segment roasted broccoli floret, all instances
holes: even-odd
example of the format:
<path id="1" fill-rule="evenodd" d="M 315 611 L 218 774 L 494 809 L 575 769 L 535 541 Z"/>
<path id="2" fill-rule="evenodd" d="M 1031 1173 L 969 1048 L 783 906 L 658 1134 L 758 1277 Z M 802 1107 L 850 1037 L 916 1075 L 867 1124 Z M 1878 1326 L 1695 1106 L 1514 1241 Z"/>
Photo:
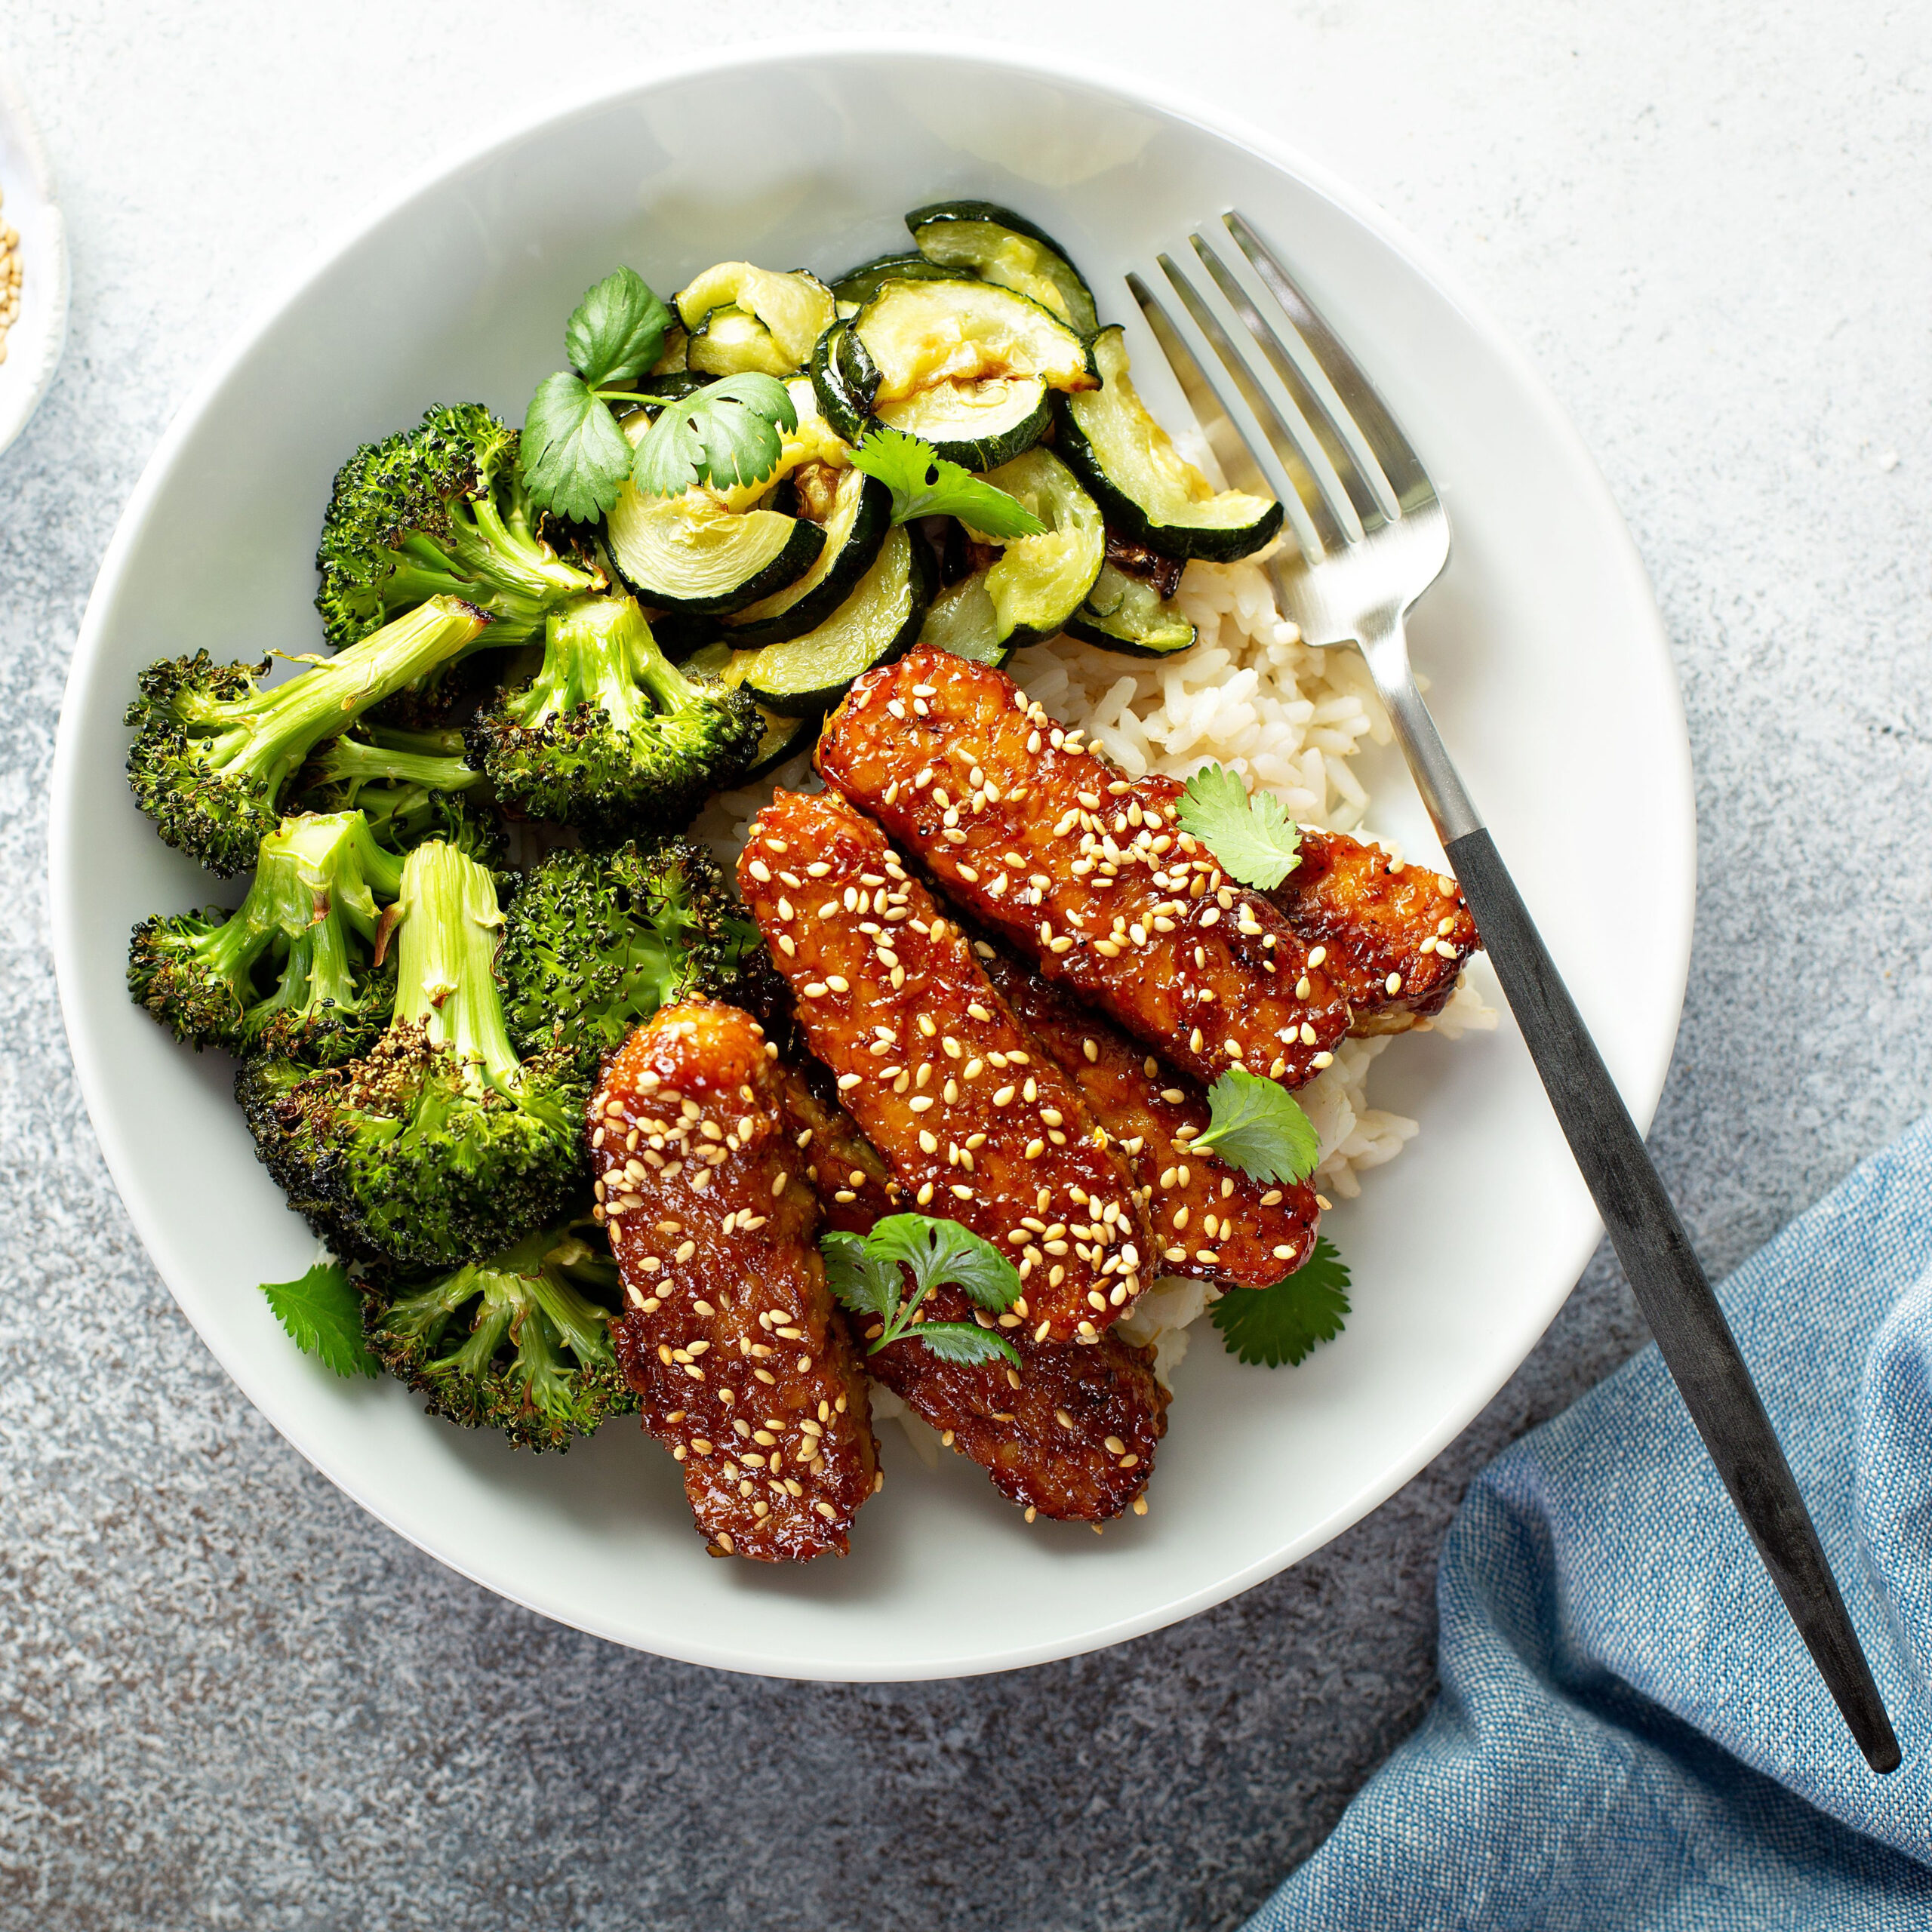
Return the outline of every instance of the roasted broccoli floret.
<path id="1" fill-rule="evenodd" d="M 392 1374 L 428 1398 L 428 1411 L 465 1426 L 500 1428 L 515 1447 L 565 1450 L 574 1436 L 589 1435 L 611 1415 L 635 1412 L 638 1404 L 617 1364 L 610 1336 L 610 1317 L 620 1304 L 617 1271 L 593 1224 L 583 1220 L 532 1234 L 507 1250 L 423 1283 L 398 1282 L 385 1270 L 365 1280 L 365 1332 L 371 1348 Z"/>
<path id="2" fill-rule="evenodd" d="M 368 1050 L 389 1022 L 394 969 L 372 968 L 380 919 L 377 901 L 393 902 L 400 888 L 401 860 L 375 842 L 360 811 L 291 817 L 260 844 L 255 875 L 240 907 L 148 919 L 134 929 L 128 977 L 132 997 L 186 1043 L 235 1052 L 299 1055 L 312 1064 L 328 1063 Z"/>
<path id="3" fill-rule="evenodd" d="M 434 596 L 448 595 L 475 604 L 496 620 L 491 645 L 514 645 L 535 635 L 553 605 L 594 586 L 594 574 L 561 558 L 541 535 L 542 515 L 531 506 L 518 464 L 519 436 L 479 404 L 430 408 L 417 426 L 359 448 L 337 473 L 316 557 L 322 580 L 316 601 L 330 645 L 344 650 L 398 614 Z"/>
<path id="4" fill-rule="evenodd" d="M 586 1084 L 558 1054 L 521 1060 L 509 1041 L 491 966 L 502 921 L 493 875 L 449 844 L 432 841 L 415 848 L 401 867 L 395 1012 L 389 1027 L 367 1055 L 341 1066 L 308 1072 L 271 1060 L 245 1068 L 236 1088 L 264 1163 L 336 1252 L 346 1259 L 380 1258 L 411 1268 L 451 1267 L 506 1247 L 555 1216 L 583 1179 Z"/>
<path id="5" fill-rule="evenodd" d="M 349 650 L 274 687 L 262 686 L 268 665 L 216 664 L 206 653 L 152 664 L 140 675 L 138 695 L 125 717 L 137 733 L 127 762 L 130 781 L 140 808 L 155 820 L 162 836 L 220 875 L 232 874 L 253 863 L 260 841 L 276 829 L 284 789 L 317 746 L 346 729 L 380 698 L 476 646 L 489 622 L 482 612 L 453 598 L 438 598 L 389 625 Z"/>
<path id="6" fill-rule="evenodd" d="M 401 852 L 431 836 L 457 844 L 478 862 L 494 868 L 503 862 L 503 844 L 485 780 L 463 759 L 460 731 L 412 732 L 365 724 L 356 731 L 328 741 L 299 773 L 294 786 L 297 801 L 309 811 L 360 809 L 377 840 Z"/>
<path id="7" fill-rule="evenodd" d="M 729 999 L 737 993 L 747 962 L 763 952 L 757 928 L 717 863 L 704 848 L 683 838 L 665 838 L 600 851 L 557 851 L 525 875 L 509 906 L 497 968 L 512 1043 L 524 1054 L 555 1049 L 570 1056 L 587 1078 L 594 1074 L 600 1058 L 662 1005 L 694 995 Z"/>
<path id="8" fill-rule="evenodd" d="M 665 660 L 638 605 L 629 596 L 606 595 L 578 599 L 554 612 L 547 621 L 544 660 L 535 678 L 518 690 L 502 691 L 471 721 L 464 734 L 470 762 L 488 774 L 501 796 L 531 814 L 606 832 L 681 828 L 709 792 L 726 786 L 749 766 L 763 737 L 763 719 L 743 691 L 693 684 Z"/>

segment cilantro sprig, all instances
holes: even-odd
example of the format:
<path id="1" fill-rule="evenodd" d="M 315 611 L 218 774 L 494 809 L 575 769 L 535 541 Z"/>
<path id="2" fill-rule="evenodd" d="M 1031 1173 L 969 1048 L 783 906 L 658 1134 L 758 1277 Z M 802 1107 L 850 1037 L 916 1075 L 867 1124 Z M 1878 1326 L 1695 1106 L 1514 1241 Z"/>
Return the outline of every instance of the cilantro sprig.
<path id="1" fill-rule="evenodd" d="M 1232 1288 L 1213 1305 L 1210 1318 L 1223 1336 L 1224 1348 L 1246 1364 L 1275 1367 L 1299 1364 L 1319 1343 L 1332 1340 L 1340 1332 L 1349 1312 L 1350 1271 L 1327 1238 L 1318 1236 L 1312 1256 L 1301 1269 L 1263 1289 Z"/>
<path id="2" fill-rule="evenodd" d="M 641 494 L 671 497 L 706 481 L 724 488 L 761 480 L 774 472 L 783 451 L 780 430 L 797 428 L 797 410 L 784 383 L 766 374 L 746 371 L 709 385 L 681 401 L 663 406 L 638 445 L 632 478 Z"/>
<path id="3" fill-rule="evenodd" d="M 884 1217 L 864 1238 L 841 1232 L 828 1232 L 820 1241 L 829 1284 L 835 1299 L 852 1312 L 876 1318 L 881 1331 L 869 1341 L 868 1353 L 876 1354 L 901 1338 L 917 1340 L 942 1361 L 978 1364 L 1002 1358 L 1018 1364 L 1018 1352 L 1005 1338 L 973 1322 L 918 1321 L 916 1313 L 932 1291 L 944 1284 L 956 1285 L 979 1307 L 994 1314 L 1005 1311 L 1021 1294 L 1020 1280 L 1014 1266 L 990 1243 L 956 1222 L 909 1212 Z M 913 1287 L 909 1297 L 903 1293 L 908 1273 Z"/>
<path id="4" fill-rule="evenodd" d="M 273 1313 L 303 1352 L 314 1355 L 340 1376 L 375 1377 L 381 1367 L 364 1342 L 359 1298 L 346 1272 L 339 1264 L 318 1263 L 294 1281 L 260 1284 Z"/>
<path id="5" fill-rule="evenodd" d="M 930 442 L 907 433 L 880 425 L 863 436 L 852 454 L 853 466 L 885 484 L 894 495 L 894 522 L 900 524 L 933 515 L 952 515 L 986 537 L 1008 540 L 1044 534 L 1048 526 L 1014 497 L 950 460 L 940 457 Z"/>
<path id="6" fill-rule="evenodd" d="M 1195 1149 L 1214 1149 L 1222 1158 L 1256 1179 L 1279 1183 L 1299 1183 L 1312 1173 L 1319 1158 L 1319 1135 L 1307 1115 L 1287 1091 L 1272 1080 L 1235 1068 L 1222 1075 L 1209 1090 L 1211 1125 L 1190 1143 Z"/>
<path id="7" fill-rule="evenodd" d="M 566 324 L 564 341 L 571 368 L 551 374 L 539 383 L 525 418 L 520 457 L 525 478 L 535 503 L 568 518 L 587 521 L 610 509 L 632 469 L 632 451 L 608 406 L 613 401 L 649 401 L 626 387 L 657 361 L 673 320 L 669 309 L 633 269 L 621 266 L 587 291 Z"/>
<path id="8" fill-rule="evenodd" d="M 1207 845 L 1224 870 L 1244 884 L 1265 891 L 1277 887 L 1298 863 L 1300 832 L 1278 798 L 1264 791 L 1251 795 L 1239 774 L 1224 765 L 1210 763 L 1189 779 L 1177 808 L 1177 817 L 1183 829 Z"/>

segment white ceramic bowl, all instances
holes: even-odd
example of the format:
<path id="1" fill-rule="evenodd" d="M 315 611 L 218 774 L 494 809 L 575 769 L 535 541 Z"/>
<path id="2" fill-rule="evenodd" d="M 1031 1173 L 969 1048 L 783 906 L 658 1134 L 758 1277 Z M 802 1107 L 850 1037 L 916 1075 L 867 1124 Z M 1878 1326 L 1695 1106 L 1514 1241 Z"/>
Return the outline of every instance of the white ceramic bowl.
<path id="1" fill-rule="evenodd" d="M 1294 1372 L 1241 1367 L 1204 1328 L 1182 1371 L 1148 1514 L 1106 1531 L 1024 1523 L 962 1460 L 928 1474 L 887 1426 L 888 1485 L 858 1521 L 852 1557 L 791 1571 L 703 1558 L 670 1459 L 626 1425 L 563 1457 L 529 1457 L 425 1418 L 401 1386 L 340 1382 L 295 1352 L 255 1288 L 305 1267 L 314 1245 L 255 1162 L 220 1060 L 183 1053 L 126 998 L 125 938 L 139 915 L 203 901 L 210 882 L 157 841 L 127 798 L 121 710 L 145 661 L 204 645 L 220 657 L 315 648 L 312 553 L 333 470 L 356 442 L 411 421 L 429 401 L 478 397 L 514 417 L 558 357 L 562 320 L 584 287 L 620 261 L 667 291 L 707 261 L 734 256 L 834 272 L 903 242 L 901 210 L 945 195 L 980 195 L 1020 207 L 1065 241 L 1115 317 L 1128 312 L 1119 273 L 1227 205 L 1243 208 L 1299 269 L 1411 426 L 1454 519 L 1456 561 L 1418 613 L 1414 638 L 1443 727 L 1636 1114 L 1647 1120 L 1663 1078 L 1685 980 L 1694 880 L 1688 759 L 1675 681 L 1646 580 L 1614 504 L 1554 403 L 1481 311 L 1385 220 L 1321 171 L 1127 84 L 968 50 L 798 48 L 702 66 L 587 103 L 450 168 L 365 225 L 241 340 L 183 411 L 147 470 L 113 542 L 84 625 L 58 742 L 51 861 L 58 974 L 78 1069 L 108 1161 L 160 1273 L 220 1362 L 292 1444 L 366 1508 L 444 1563 L 537 1611 L 629 1645 L 737 1670 L 853 1680 L 956 1675 L 1046 1660 L 1146 1632 L 1231 1595 L 1314 1549 L 1386 1497 L 1456 1434 L 1519 1364 L 1570 1287 L 1597 1234 L 1595 1218 L 1514 1033 L 1398 1042 L 1383 1060 L 1378 1094 L 1423 1121 L 1421 1139 L 1329 1224 L 1354 1267 L 1356 1309 L 1344 1337 Z M 1377 823 L 1423 844 L 1412 793 L 1389 772 Z"/>

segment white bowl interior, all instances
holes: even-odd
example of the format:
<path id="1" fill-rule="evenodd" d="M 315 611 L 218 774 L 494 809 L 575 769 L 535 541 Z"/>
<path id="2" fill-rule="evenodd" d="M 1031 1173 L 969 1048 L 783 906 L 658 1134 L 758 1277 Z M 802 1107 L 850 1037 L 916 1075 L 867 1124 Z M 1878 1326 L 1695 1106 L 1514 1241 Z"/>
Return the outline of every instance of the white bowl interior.
<path id="1" fill-rule="evenodd" d="M 444 1561 L 512 1598 L 626 1644 L 736 1669 L 849 1679 L 953 1675 L 1048 1659 L 1146 1630 L 1229 1595 L 1319 1546 L 1406 1480 L 1481 1407 L 1533 1346 L 1580 1268 L 1596 1231 L 1591 1209 L 1515 1034 L 1398 1042 L 1382 1060 L 1376 1097 L 1422 1119 L 1421 1139 L 1328 1224 L 1355 1269 L 1356 1310 L 1343 1337 L 1294 1372 L 1242 1368 L 1204 1326 L 1183 1369 L 1148 1514 L 1106 1532 L 1024 1522 L 961 1460 L 928 1473 L 892 1425 L 882 1429 L 888 1484 L 859 1519 L 851 1558 L 789 1571 L 704 1559 L 669 1458 L 625 1425 L 562 1457 L 531 1458 L 426 1419 L 400 1386 L 343 1383 L 295 1352 L 254 1286 L 300 1272 L 315 1244 L 254 1161 L 222 1061 L 186 1055 L 128 1001 L 122 973 L 127 930 L 137 918 L 222 892 L 159 842 L 127 799 L 121 710 L 144 662 L 204 645 L 219 657 L 316 648 L 312 553 L 332 474 L 355 443 L 410 421 L 430 401 L 478 397 L 518 417 L 537 377 L 559 364 L 562 320 L 583 288 L 622 260 L 666 293 L 706 262 L 733 256 L 834 272 L 903 242 L 903 207 L 968 192 L 1015 205 L 1062 238 L 1095 283 L 1104 317 L 1128 318 L 1120 275 L 1224 207 L 1239 206 L 1300 269 L 1413 430 L 1454 520 L 1455 561 L 1417 615 L 1415 644 L 1442 727 L 1635 1112 L 1647 1120 L 1663 1081 L 1684 983 L 1693 873 L 1688 766 L 1676 689 L 1645 580 L 1601 482 L 1552 404 L 1489 325 L 1417 263 L 1410 245 L 1318 175 L 1107 85 L 965 55 L 851 51 L 752 60 L 658 82 L 565 115 L 450 171 L 360 232 L 247 338 L 175 425 L 128 510 L 88 613 L 63 717 L 56 783 L 54 885 L 60 980 L 82 1084 L 115 1180 L 165 1280 L 229 1373 L 300 1451 L 377 1515 Z M 1375 820 L 1419 849 L 1429 842 L 1412 792 L 1390 768 Z M 1136 318 L 1137 372 L 1157 364 Z"/>

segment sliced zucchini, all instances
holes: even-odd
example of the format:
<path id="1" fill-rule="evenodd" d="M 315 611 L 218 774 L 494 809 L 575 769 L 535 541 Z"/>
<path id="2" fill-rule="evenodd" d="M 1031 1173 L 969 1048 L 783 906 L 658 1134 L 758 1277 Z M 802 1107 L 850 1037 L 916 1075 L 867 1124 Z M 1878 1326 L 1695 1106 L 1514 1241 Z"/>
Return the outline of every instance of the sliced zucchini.
<path id="1" fill-rule="evenodd" d="M 1035 448 L 988 475 L 986 481 L 1012 495 L 1048 526 L 1044 534 L 1011 542 L 987 572 L 986 583 L 1003 641 L 1012 649 L 1057 635 L 1094 588 L 1105 557 L 1106 526 L 1097 506 L 1060 460 L 1047 450 Z"/>
<path id="2" fill-rule="evenodd" d="M 798 366 L 789 359 L 764 325 L 750 312 L 729 304 L 710 309 L 690 335 L 687 352 L 689 369 L 715 377 L 751 371 L 783 378 Z"/>
<path id="3" fill-rule="evenodd" d="M 998 616 L 986 581 L 989 573 L 983 569 L 941 591 L 927 610 L 921 630 L 919 642 L 961 657 L 998 668 L 1004 664 L 1015 648 L 1001 635 Z"/>
<path id="4" fill-rule="evenodd" d="M 1014 459 L 1040 441 L 1052 419 L 1048 390 L 1038 379 L 1014 378 L 942 384 L 878 408 L 875 419 L 881 423 L 921 438 L 931 444 L 938 455 L 976 472 L 988 470 Z"/>
<path id="5" fill-rule="evenodd" d="M 889 531 L 872 565 L 842 605 L 814 630 L 760 650 L 744 674 L 744 686 L 761 706 L 796 718 L 816 715 L 839 698 L 858 675 L 901 654 L 916 639 L 931 591 L 934 570 L 929 546 L 903 525 Z"/>
<path id="6" fill-rule="evenodd" d="M 848 272 L 832 283 L 832 291 L 838 303 L 860 305 L 872 298 L 886 281 L 946 278 L 955 274 L 956 269 L 942 267 L 922 254 L 915 253 L 883 255 Z"/>
<path id="7" fill-rule="evenodd" d="M 804 368 L 815 342 L 833 319 L 832 293 L 808 271 L 777 273 L 745 262 L 726 262 L 703 271 L 674 299 L 679 318 L 693 335 L 694 351 L 701 328 L 714 309 L 734 307 L 763 328 L 774 358 L 783 365 L 767 371 L 780 375 Z M 703 366 L 693 352 L 691 367 Z"/>
<path id="8" fill-rule="evenodd" d="M 759 780 L 811 746 L 820 728 L 817 717 L 796 718 L 776 713 L 761 706 L 758 707 L 766 729 L 752 764 L 733 783 L 740 787 Z M 681 666 L 686 675 L 699 682 L 716 682 L 733 688 L 740 685 L 756 651 L 734 649 L 730 645 L 715 640 L 701 647 Z"/>
<path id="9" fill-rule="evenodd" d="M 875 410 L 943 383 L 977 383 L 989 378 L 1033 378 L 1066 392 L 1097 389 L 1100 378 L 1081 335 L 1054 311 L 1011 289 L 962 277 L 957 280 L 895 281 L 886 283 L 849 325 L 850 339 L 863 349 L 878 382 L 867 398 Z"/>
<path id="10" fill-rule="evenodd" d="M 1057 449 L 1064 461 L 1103 506 L 1110 521 L 1131 537 L 1163 555 L 1226 562 L 1251 555 L 1272 540 L 1283 521 L 1283 506 L 1272 500 L 1236 491 L 1216 491 L 1201 472 L 1184 459 L 1138 397 L 1129 374 L 1124 332 L 1116 325 L 1102 331 L 1094 340 L 1093 354 L 1103 382 L 1099 390 L 1056 398 Z"/>
<path id="11" fill-rule="evenodd" d="M 823 518 L 824 546 L 811 567 L 792 584 L 723 620 L 734 645 L 755 648 L 800 635 L 828 619 L 849 595 L 876 557 L 891 524 L 892 495 L 888 486 L 854 468 L 839 472 L 829 512 Z"/>
<path id="12" fill-rule="evenodd" d="M 743 608 L 795 582 L 810 568 L 824 546 L 824 533 L 817 525 L 767 509 L 731 511 L 700 488 L 672 498 L 646 497 L 626 482 L 605 521 L 610 555 L 620 574 L 641 601 L 659 608 L 716 615 Z"/>
<path id="13" fill-rule="evenodd" d="M 1016 291 L 1058 314 L 1084 336 L 1091 336 L 1099 326 L 1093 294 L 1057 242 L 1022 217 L 994 203 L 971 200 L 943 202 L 912 211 L 905 219 L 922 258 L 937 270 L 968 270 L 984 281 Z"/>
<path id="14" fill-rule="evenodd" d="M 927 440 L 940 457 L 980 472 L 1011 460 L 1039 441 L 1052 417 L 1046 383 L 1038 377 L 988 376 L 975 380 L 943 382 L 895 401 L 881 402 L 866 421 L 866 427 L 880 423 Z M 848 325 L 831 348 L 830 361 L 840 375 L 839 392 L 853 407 L 879 392 L 881 380 L 863 342 Z"/>
<path id="15" fill-rule="evenodd" d="M 1066 634 L 1115 653 L 1139 657 L 1170 657 L 1192 648 L 1196 641 L 1196 626 L 1171 601 L 1162 599 L 1155 587 L 1106 562 L 1083 604 L 1065 623 Z"/>
<path id="16" fill-rule="evenodd" d="M 712 375 L 681 370 L 651 375 L 640 380 L 635 386 L 641 393 L 668 401 L 680 401 L 709 386 L 715 378 Z"/>
<path id="17" fill-rule="evenodd" d="M 809 368 L 817 408 L 832 430 L 849 444 L 856 445 L 865 434 L 869 420 L 869 402 L 853 389 L 842 368 L 840 351 L 848 326 L 841 321 L 826 331 L 815 346 Z"/>
<path id="18" fill-rule="evenodd" d="M 1008 543 L 998 558 L 943 593 L 928 612 L 921 641 L 981 662 L 1001 664 L 1014 651 L 1063 631 L 1094 587 L 1105 558 L 1106 528 L 1097 506 L 1051 451 L 1036 448 L 988 475 L 986 480 L 1014 496 L 1048 526 L 1043 534 Z"/>

